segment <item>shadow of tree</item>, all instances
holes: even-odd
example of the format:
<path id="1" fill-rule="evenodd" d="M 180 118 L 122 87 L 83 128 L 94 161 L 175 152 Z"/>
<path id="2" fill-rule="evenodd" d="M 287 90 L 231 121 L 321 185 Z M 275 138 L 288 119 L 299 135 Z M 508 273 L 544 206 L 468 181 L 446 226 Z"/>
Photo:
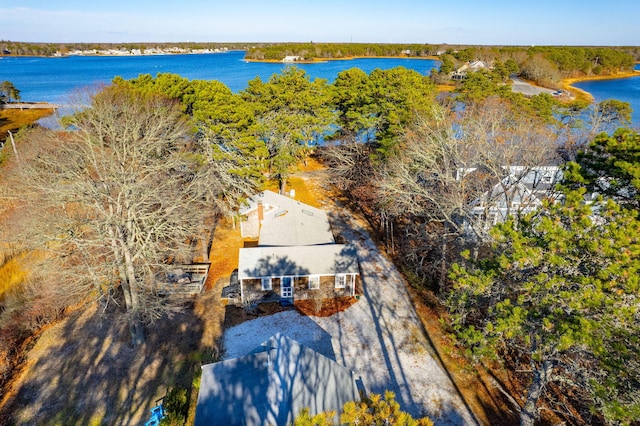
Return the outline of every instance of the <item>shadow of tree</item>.
<path id="1" fill-rule="evenodd" d="M 203 330 L 201 322 L 194 314 L 188 303 L 147 329 L 147 341 L 140 347 L 135 349 L 130 346 L 126 322 L 118 319 L 119 312 L 109 312 L 113 320 L 107 321 L 101 318 L 99 308 L 94 306 L 82 312 L 77 312 L 64 321 L 52 327 L 38 342 L 29 356 L 33 363 L 29 368 L 27 376 L 8 405 L 15 424 L 138 424 L 144 422 L 157 399 L 163 397 L 170 386 L 183 386 L 189 389 L 195 373 L 194 365 L 198 358 L 198 351 Z"/>
<path id="2" fill-rule="evenodd" d="M 254 268 L 249 269 L 245 269 L 245 275 L 253 277 L 269 277 L 292 276 L 301 276 L 309 274 L 309 270 L 298 265 L 287 256 L 275 255 L 268 256 L 261 256 Z"/>
<path id="3" fill-rule="evenodd" d="M 253 324 L 241 324 L 227 331 L 224 337 L 225 359 L 235 358 L 247 355 L 262 343 L 278 332 L 323 355 L 332 360 L 336 360 L 332 342 L 332 336 L 319 325 L 309 317 L 303 316 L 292 308 L 274 315 L 264 316 L 252 320 Z"/>
<path id="4" fill-rule="evenodd" d="M 397 327 L 407 328 L 412 324 L 419 324 L 420 333 L 428 337 L 418 318 L 413 304 L 401 276 L 391 261 L 385 258 L 373 242 L 368 229 L 346 216 L 345 209 L 337 208 L 329 215 L 333 228 L 346 241 L 352 242 L 356 247 L 360 262 L 362 293 L 371 317 L 376 336 L 376 341 L 361 342 L 362 345 L 379 348 L 381 352 L 381 359 L 388 374 L 387 380 L 376 383 L 368 383 L 361 378 L 360 386 L 366 387 L 369 392 L 383 394 L 387 390 L 393 391 L 397 401 L 404 410 L 416 417 L 430 416 L 435 423 L 456 424 L 465 424 L 466 421 L 454 407 L 448 404 L 438 407 L 439 401 L 431 401 L 432 408 L 426 413 L 424 395 L 414 395 L 415 390 L 411 383 L 414 379 L 400 354 L 406 351 L 407 332 Z M 349 338 L 349 334 L 342 331 L 342 327 L 338 327 L 338 337 L 341 351 Z M 425 357 L 437 358 L 437 354 L 429 339 Z M 458 394 L 460 393 L 447 370 L 443 368 L 444 372 L 451 381 Z M 411 305 L 411 309 L 399 309 L 400 305 Z M 469 411 L 468 404 L 463 400 L 464 404 Z"/>

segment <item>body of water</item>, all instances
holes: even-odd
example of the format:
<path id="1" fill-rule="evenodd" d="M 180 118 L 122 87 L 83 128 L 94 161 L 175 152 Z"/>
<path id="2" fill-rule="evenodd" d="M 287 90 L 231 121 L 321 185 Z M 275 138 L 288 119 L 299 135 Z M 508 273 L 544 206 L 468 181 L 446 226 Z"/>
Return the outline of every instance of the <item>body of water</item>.
<path id="1" fill-rule="evenodd" d="M 189 79 L 218 80 L 235 92 L 245 89 L 249 81 L 257 77 L 265 81 L 289 65 L 281 63 L 247 62 L 243 51 L 232 51 L 227 53 L 170 55 L 130 56 L 73 56 L 57 58 L 27 57 L 0 57 L 0 81 L 10 80 L 21 92 L 22 100 L 30 102 L 46 101 L 62 105 L 68 103 L 74 92 L 93 86 L 110 83 L 114 77 L 120 76 L 126 79 L 134 78 L 142 74 L 174 73 Z M 439 61 L 427 59 L 393 58 L 363 58 L 351 60 L 339 60 L 307 64 L 295 64 L 313 78 L 323 78 L 332 83 L 340 71 L 356 67 L 368 73 L 375 69 L 389 69 L 399 66 L 415 70 L 426 76 L 439 65 Z M 579 82 L 574 85 L 592 94 L 596 101 L 615 99 L 630 102 L 633 109 L 633 126 L 640 126 L 640 76 L 623 79 Z"/>
<path id="2" fill-rule="evenodd" d="M 588 92 L 594 97 L 595 101 L 599 102 L 610 99 L 614 99 L 630 103 L 633 110 L 632 117 L 632 125 L 635 127 L 640 127 L 640 75 L 638 76 L 621 79 L 607 80 L 596 80 L 579 82 L 574 84 L 574 86 Z M 640 70 L 640 64 L 636 64 L 635 70 Z"/>
<path id="3" fill-rule="evenodd" d="M 114 77 L 120 76 L 126 79 L 136 78 L 141 74 L 175 73 L 189 79 L 218 80 L 235 92 L 245 89 L 249 81 L 259 76 L 264 82 L 274 74 L 279 73 L 288 65 L 281 63 L 249 62 L 244 60 L 245 53 L 241 51 L 232 51 L 227 53 L 170 55 L 128 56 L 73 56 L 57 58 L 25 57 L 0 57 L 0 81 L 10 80 L 21 92 L 22 101 L 33 102 L 42 101 L 65 104 L 73 93 L 85 87 L 110 83 Z M 340 60 L 309 64 L 295 64 L 313 78 L 324 78 L 332 82 L 341 71 L 356 67 L 368 72 L 377 69 L 388 69 L 400 66 L 428 75 L 433 68 L 439 65 L 439 61 L 426 59 L 392 58 L 364 58 L 366 59 Z"/>

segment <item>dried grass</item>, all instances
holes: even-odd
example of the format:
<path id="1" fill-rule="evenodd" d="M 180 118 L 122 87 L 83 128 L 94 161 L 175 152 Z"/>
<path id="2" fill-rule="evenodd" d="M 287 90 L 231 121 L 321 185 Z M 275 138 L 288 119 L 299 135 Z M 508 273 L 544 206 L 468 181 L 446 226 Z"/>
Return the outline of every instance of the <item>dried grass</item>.
<path id="1" fill-rule="evenodd" d="M 24 269 L 20 263 L 21 256 L 15 256 L 6 259 L 4 263 L 0 267 L 0 301 L 9 293 L 13 291 L 23 284 L 28 277 L 28 273 Z"/>
<path id="2" fill-rule="evenodd" d="M 22 127 L 33 123 L 42 118 L 52 115 L 54 111 L 51 109 L 27 109 L 23 110 L 17 109 L 2 109 L 0 112 L 0 140 L 4 140 L 8 135 L 8 131 L 16 131 Z"/>

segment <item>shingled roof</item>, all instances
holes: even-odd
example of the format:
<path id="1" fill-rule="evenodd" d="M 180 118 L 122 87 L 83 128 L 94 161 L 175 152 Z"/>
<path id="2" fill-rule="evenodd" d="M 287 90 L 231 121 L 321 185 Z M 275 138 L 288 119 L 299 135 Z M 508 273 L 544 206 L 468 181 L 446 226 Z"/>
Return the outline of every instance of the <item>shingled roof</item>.
<path id="1" fill-rule="evenodd" d="M 195 426 L 214 425 L 290 425 L 303 408 L 308 407 L 311 414 L 335 410 L 338 414 L 346 402 L 359 400 L 359 394 L 352 372 L 340 364 L 284 335 L 277 333 L 248 355 L 203 366 L 195 419 Z"/>
<path id="2" fill-rule="evenodd" d="M 267 277 L 320 275 L 353 274 L 359 274 L 358 260 L 355 247 L 351 245 L 339 244 L 329 244 L 317 246 L 265 247 L 241 248 L 239 256 L 238 279 L 249 279 Z"/>
<path id="3" fill-rule="evenodd" d="M 295 199 L 266 190 L 249 198 L 247 205 L 240 210 L 240 214 L 247 215 L 258 210 L 260 204 L 263 208 L 263 218 L 259 234 L 258 245 L 263 246 L 292 246 L 317 245 L 334 243 L 334 239 L 326 213 L 322 210 L 300 202 Z"/>

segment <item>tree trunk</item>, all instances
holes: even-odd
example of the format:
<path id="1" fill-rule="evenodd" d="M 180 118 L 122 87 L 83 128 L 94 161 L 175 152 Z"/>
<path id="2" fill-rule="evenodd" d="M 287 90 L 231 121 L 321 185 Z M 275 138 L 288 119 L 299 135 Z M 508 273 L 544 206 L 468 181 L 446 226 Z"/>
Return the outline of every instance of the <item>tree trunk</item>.
<path id="1" fill-rule="evenodd" d="M 124 255 L 124 260 L 126 267 L 126 275 L 127 277 L 125 290 L 129 295 L 129 299 L 125 294 L 125 301 L 129 300 L 130 304 L 127 308 L 128 320 L 133 347 L 137 347 L 143 343 L 144 343 L 144 328 L 140 318 L 139 310 L 141 309 L 136 285 L 137 279 L 135 274 L 135 270 L 132 253 L 123 241 L 122 247 Z"/>
<path id="2" fill-rule="evenodd" d="M 137 347 L 144 343 L 145 340 L 144 335 L 144 326 L 136 314 L 136 315 L 130 317 L 128 321 L 129 321 L 129 327 L 131 338 L 132 346 Z"/>
<path id="3" fill-rule="evenodd" d="M 520 412 L 520 426 L 534 426 L 535 422 L 539 417 L 539 413 L 537 407 L 537 402 L 542 395 L 547 384 L 549 383 L 552 371 L 552 363 L 549 361 L 544 361 L 540 368 L 535 371 L 534 374 L 533 380 L 527 392 L 526 400 L 524 406 Z"/>
<path id="4" fill-rule="evenodd" d="M 203 219 L 200 226 L 202 233 L 197 243 L 199 246 L 201 259 L 205 262 L 209 262 L 209 255 L 212 242 L 214 234 L 215 227 L 212 226 L 208 232 L 206 224 L 206 219 Z"/>
<path id="5" fill-rule="evenodd" d="M 442 237 L 440 251 L 441 249 L 440 258 L 440 270 L 438 280 L 438 291 L 442 291 L 445 287 L 446 280 L 448 272 L 447 252 L 448 250 L 447 231 L 447 227 L 445 223 L 444 227 L 444 231 Z"/>
<path id="6" fill-rule="evenodd" d="M 118 273 L 123 291 L 126 312 L 131 313 L 133 307 L 138 305 L 137 293 L 132 288 L 132 284 L 130 280 L 131 273 L 133 272 L 133 264 L 130 269 L 127 260 L 131 258 L 130 254 L 126 249 L 120 250 L 120 247 L 124 247 L 124 242 L 116 240 L 117 231 L 110 227 L 109 232 L 111 245 L 115 259 L 124 259 L 124 263 L 119 262 L 118 269 Z M 132 344 L 135 348 L 144 342 L 144 330 L 137 314 L 128 316 L 128 321 Z"/>

